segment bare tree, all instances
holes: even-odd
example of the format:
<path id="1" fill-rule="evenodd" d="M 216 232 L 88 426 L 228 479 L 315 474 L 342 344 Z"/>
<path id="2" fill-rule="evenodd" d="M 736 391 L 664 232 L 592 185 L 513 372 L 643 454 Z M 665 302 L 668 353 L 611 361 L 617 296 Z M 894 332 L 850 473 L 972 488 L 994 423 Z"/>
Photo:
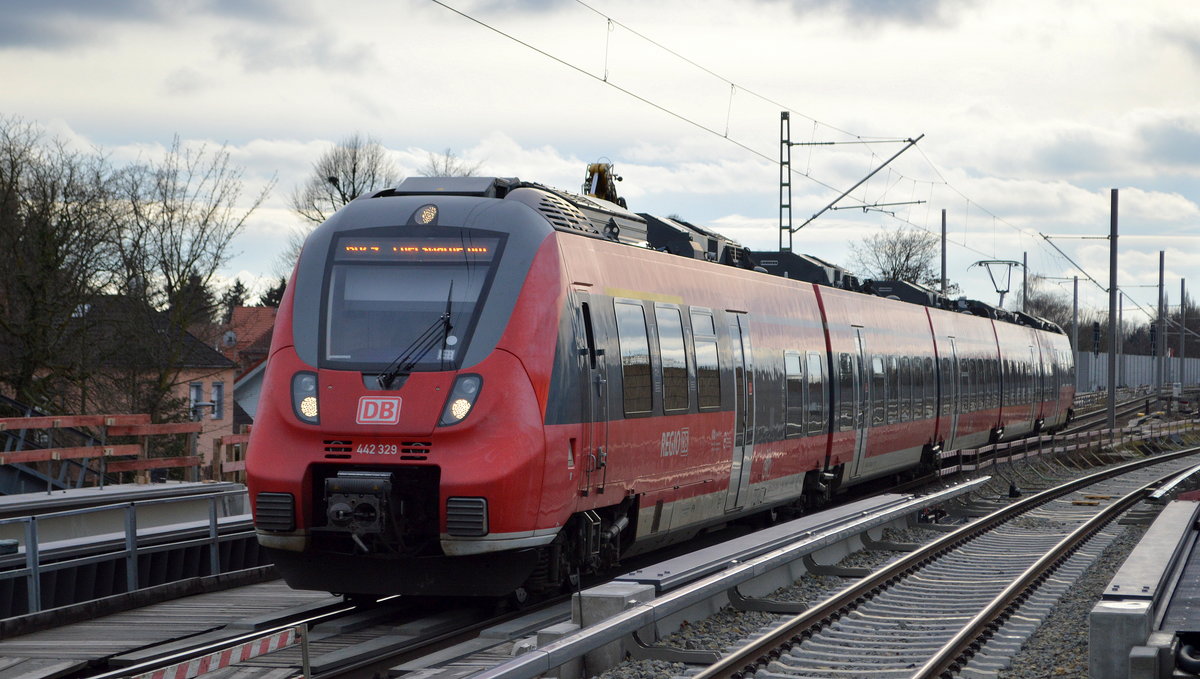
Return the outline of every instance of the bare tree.
<path id="1" fill-rule="evenodd" d="M 421 171 L 425 176 L 441 176 L 445 177 L 462 176 L 471 176 L 477 174 L 482 166 L 481 162 L 472 163 L 455 155 L 451 148 L 447 148 L 442 154 L 429 153 L 426 164 L 422 166 Z"/>
<path id="2" fill-rule="evenodd" d="M 177 138 L 164 158 L 131 166 L 121 174 L 118 244 L 125 281 L 122 285 L 130 331 L 109 362 L 119 366 L 133 357 L 141 367 L 126 388 L 132 412 L 147 412 L 156 417 L 169 417 L 176 404 L 169 399 L 189 354 L 188 332 L 210 343 L 215 339 L 217 300 L 212 291 L 214 275 L 228 259 L 231 242 L 242 230 L 249 216 L 264 201 L 271 185 L 243 202 L 242 171 L 231 165 L 228 149 L 184 148 Z"/>
<path id="3" fill-rule="evenodd" d="M 87 390 L 70 386 L 86 384 L 88 360 L 79 351 L 87 345 L 80 339 L 86 323 L 84 311 L 96 292 L 109 283 L 109 272 L 113 268 L 112 225 L 106 211 L 113 179 L 108 164 L 100 154 L 83 154 L 67 149 L 59 140 L 46 140 L 36 125 L 0 117 L 0 252 L 5 253 L 5 270 L 0 279 L 0 378 L 18 400 L 43 409 L 86 409 Z"/>
<path id="4" fill-rule="evenodd" d="M 1069 294 L 1053 285 L 1043 277 L 1035 274 L 1028 276 L 1028 290 L 1025 295 L 1025 311 L 1031 315 L 1046 319 L 1054 322 L 1064 329 L 1069 329 L 1072 321 L 1073 304 Z M 1020 293 L 1014 299 L 1021 299 Z"/>
<path id="5" fill-rule="evenodd" d="M 940 272 L 933 267 L 939 252 L 939 238 L 931 233 L 901 226 L 894 231 L 884 229 L 861 240 L 853 258 L 853 267 L 867 277 L 877 280 L 897 280 L 915 283 L 934 289 L 940 290 L 941 281 Z M 950 284 L 947 292 L 953 294 L 959 287 L 955 284 Z"/>
<path id="6" fill-rule="evenodd" d="M 279 257 L 276 266 L 282 276 L 289 275 L 302 249 L 305 240 L 314 227 L 326 221 L 338 209 L 361 195 L 398 184 L 403 175 L 389 157 L 387 150 L 377 139 L 354 133 L 323 153 L 313 165 L 313 172 L 306 182 L 293 190 L 290 200 L 292 210 L 303 219 L 303 226 L 293 230 L 288 239 L 288 244 Z"/>
<path id="7" fill-rule="evenodd" d="M 313 172 L 307 181 L 292 192 L 291 208 L 313 226 L 324 222 L 338 209 L 364 193 L 396 185 L 403 176 L 378 140 L 355 133 L 326 151 L 313 165 Z"/>

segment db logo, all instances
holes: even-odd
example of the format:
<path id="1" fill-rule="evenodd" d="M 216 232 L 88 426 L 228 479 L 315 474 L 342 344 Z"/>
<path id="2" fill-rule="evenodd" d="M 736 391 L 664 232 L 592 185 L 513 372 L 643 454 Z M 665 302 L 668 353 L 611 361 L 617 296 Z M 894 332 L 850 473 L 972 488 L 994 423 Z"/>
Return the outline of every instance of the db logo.
<path id="1" fill-rule="evenodd" d="M 399 420 L 401 401 L 400 397 L 372 397 L 364 396 L 359 399 L 356 420 L 357 424 L 398 424 Z"/>

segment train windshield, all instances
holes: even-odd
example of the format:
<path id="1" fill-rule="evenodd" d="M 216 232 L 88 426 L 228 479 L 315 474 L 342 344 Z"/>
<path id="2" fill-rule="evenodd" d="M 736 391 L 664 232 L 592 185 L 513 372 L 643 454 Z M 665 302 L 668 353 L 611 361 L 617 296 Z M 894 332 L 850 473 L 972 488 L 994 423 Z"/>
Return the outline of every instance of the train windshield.
<path id="1" fill-rule="evenodd" d="M 446 370 L 458 367 L 491 282 L 503 243 L 503 234 L 440 227 L 433 236 L 408 233 L 403 237 L 364 237 L 348 235 L 335 240 L 325 304 L 322 361 L 323 367 L 338 369 L 380 370 L 400 359 L 402 370 Z M 448 314 L 449 330 L 444 322 Z"/>

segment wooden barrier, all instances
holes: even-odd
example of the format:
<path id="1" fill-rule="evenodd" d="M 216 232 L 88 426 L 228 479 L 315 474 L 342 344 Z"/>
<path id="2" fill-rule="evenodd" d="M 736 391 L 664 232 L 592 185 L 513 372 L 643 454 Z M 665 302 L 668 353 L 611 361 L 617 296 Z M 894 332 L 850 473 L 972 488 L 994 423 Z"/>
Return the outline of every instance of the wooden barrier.
<path id="1" fill-rule="evenodd" d="M 218 481 L 231 480 L 237 482 L 245 482 L 245 453 L 249 438 L 249 427 L 245 427 L 243 432 L 224 436 L 219 439 L 213 441 L 213 453 L 212 460 L 213 478 Z M 230 474 L 234 475 L 232 479 L 225 478 Z"/>
<path id="2" fill-rule="evenodd" d="M 136 472 L 138 483 L 149 482 L 148 471 L 154 469 L 193 468 L 193 480 L 199 480 L 198 470 L 203 458 L 195 455 L 182 455 L 159 457 L 147 457 L 148 447 L 144 441 L 139 443 L 35 449 L 0 453 L 0 464 L 52 462 L 70 459 L 99 461 L 91 470 L 98 474 Z M 14 418 L 0 418 L 0 431 L 35 430 L 87 427 L 101 430 L 99 440 L 106 441 L 111 437 L 146 437 L 158 435 L 195 435 L 203 431 L 203 422 L 151 423 L 149 414 L 114 414 L 110 415 L 79 415 Z"/>
<path id="3" fill-rule="evenodd" d="M 40 449 L 0 453 L 0 464 L 40 462 L 68 459 L 81 459 L 118 456 L 141 455 L 143 451 L 141 444 L 124 444 L 111 446 L 93 446 Z"/>

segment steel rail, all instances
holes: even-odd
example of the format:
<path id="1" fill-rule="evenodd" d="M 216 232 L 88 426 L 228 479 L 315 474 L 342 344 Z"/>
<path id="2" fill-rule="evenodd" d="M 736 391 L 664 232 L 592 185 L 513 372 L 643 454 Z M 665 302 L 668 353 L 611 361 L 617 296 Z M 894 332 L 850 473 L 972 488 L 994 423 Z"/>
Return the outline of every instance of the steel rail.
<path id="1" fill-rule="evenodd" d="M 200 643 L 194 646 L 166 653 L 162 655 L 124 668 L 87 675 L 88 679 L 120 679 L 169 667 L 178 663 L 199 658 L 275 634 L 300 625 L 306 625 L 310 628 L 312 623 L 330 620 L 350 613 L 358 609 L 356 605 L 345 603 L 336 603 L 316 611 L 309 611 L 292 619 L 274 623 L 261 629 L 236 634 L 224 639 Z"/>
<path id="2" fill-rule="evenodd" d="M 1063 429 L 1062 434 L 1066 435 L 1081 432 L 1097 426 L 1101 426 L 1107 424 L 1107 411 L 1099 410 L 1077 416 L 1070 426 Z M 1126 416 L 1132 412 L 1136 412 L 1139 407 L 1144 404 L 1145 398 L 1139 397 L 1117 404 L 1117 411 L 1118 417 Z"/>
<path id="3" fill-rule="evenodd" d="M 964 492 L 967 488 L 980 486 L 990 477 L 984 477 L 921 497 L 913 498 L 882 513 L 866 513 L 842 524 L 830 533 L 817 532 L 799 536 L 797 540 L 747 561 L 730 563 L 729 567 L 644 603 L 634 605 L 619 613 L 551 643 L 519 656 L 502 664 L 473 675 L 471 679 L 533 679 L 608 643 L 613 642 L 688 608 L 708 601 L 714 596 L 723 595 L 735 586 L 788 564 L 817 549 L 884 524 L 901 515 L 911 515 L 926 507 L 936 505 Z"/>
<path id="4" fill-rule="evenodd" d="M 1172 472 L 1140 487 L 1109 505 L 1074 530 L 1023 572 L 975 616 L 919 669 L 912 675 L 910 679 L 931 679 L 961 670 L 965 663 L 980 649 L 979 639 L 993 631 L 1008 618 L 1027 596 L 1029 592 L 1049 577 L 1086 542 L 1128 509 L 1145 498 L 1156 488 L 1180 476 L 1180 472 Z M 1200 471 L 1200 467 L 1194 467 L 1184 473 L 1191 474 Z"/>
<path id="5" fill-rule="evenodd" d="M 977 520 L 907 555 L 791 619 L 776 629 L 698 673 L 691 679 L 729 679 L 753 673 L 814 633 L 835 621 L 895 582 L 961 545 L 971 541 L 995 527 L 1034 508 L 1084 487 L 1140 468 L 1199 453 L 1199 446 L 1115 466 L 1025 498 Z"/>

